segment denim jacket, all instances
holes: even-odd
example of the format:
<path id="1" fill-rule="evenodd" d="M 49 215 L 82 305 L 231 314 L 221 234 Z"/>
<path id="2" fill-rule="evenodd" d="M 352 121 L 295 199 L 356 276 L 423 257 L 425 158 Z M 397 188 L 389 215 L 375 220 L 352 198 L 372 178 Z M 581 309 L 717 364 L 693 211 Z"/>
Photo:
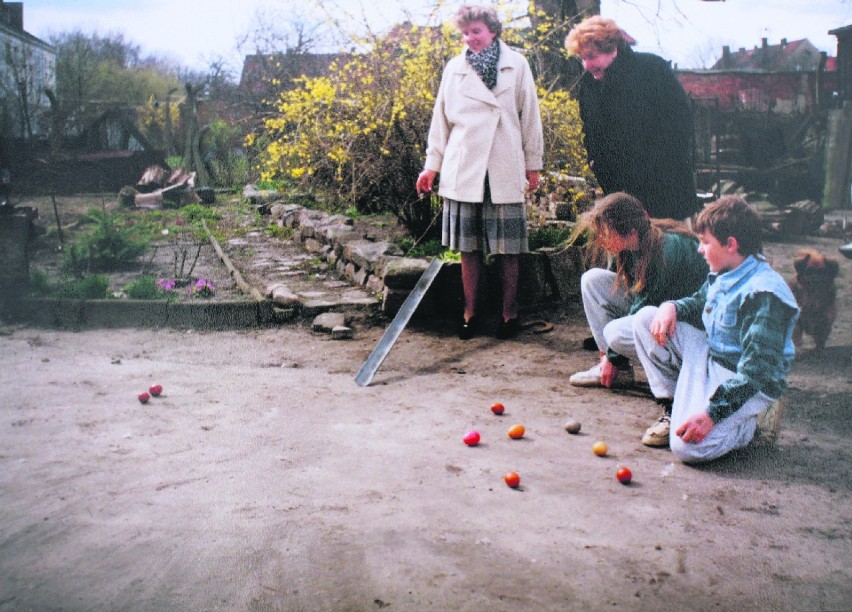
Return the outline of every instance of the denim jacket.
<path id="1" fill-rule="evenodd" d="M 694 295 L 674 302 L 680 320 L 701 326 L 706 330 L 710 358 L 737 374 L 719 387 L 711 398 L 708 412 L 715 423 L 731 414 L 756 393 L 761 392 L 775 399 L 786 389 L 786 375 L 790 368 L 795 354 L 792 335 L 799 313 L 798 306 L 785 280 L 767 263 L 762 255 L 748 257 L 736 268 L 718 275 L 710 274 L 703 287 Z"/>

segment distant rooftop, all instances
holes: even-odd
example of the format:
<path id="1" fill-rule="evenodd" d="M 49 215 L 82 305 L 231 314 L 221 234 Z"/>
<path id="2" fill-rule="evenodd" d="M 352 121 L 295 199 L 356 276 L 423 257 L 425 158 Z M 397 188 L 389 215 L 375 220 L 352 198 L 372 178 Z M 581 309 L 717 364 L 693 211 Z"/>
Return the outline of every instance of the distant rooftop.
<path id="1" fill-rule="evenodd" d="M 821 53 L 808 39 L 803 39 L 789 42 L 783 38 L 779 44 L 769 45 L 767 39 L 763 37 L 761 46 L 756 46 L 752 49 L 742 48 L 732 53 L 729 46 L 724 46 L 722 56 L 711 69 L 716 70 L 733 70 L 771 72 L 809 72 L 814 71 L 819 67 Z M 831 62 L 825 66 L 825 70 L 832 70 L 835 63 L 835 58 L 828 58 Z"/>

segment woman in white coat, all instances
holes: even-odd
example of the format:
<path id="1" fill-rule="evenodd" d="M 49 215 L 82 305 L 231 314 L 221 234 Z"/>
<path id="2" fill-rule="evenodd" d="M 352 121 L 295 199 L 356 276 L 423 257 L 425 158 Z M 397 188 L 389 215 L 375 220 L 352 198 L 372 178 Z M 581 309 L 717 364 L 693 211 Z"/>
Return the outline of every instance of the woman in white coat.
<path id="1" fill-rule="evenodd" d="M 525 191 L 537 188 L 542 167 L 543 135 L 535 83 L 527 60 L 500 40 L 502 29 L 495 10 L 488 6 L 461 6 L 453 21 L 462 34 L 466 46 L 462 53 L 449 61 L 444 70 L 431 121 L 425 165 L 416 182 L 418 193 L 431 192 L 436 175 L 440 174 L 438 194 L 444 198 L 442 240 L 444 245 L 461 252 L 465 312 L 459 326 L 459 338 L 471 338 L 478 330 L 478 291 L 484 266 L 483 257 L 485 251 L 496 256 L 502 282 L 502 317 L 496 333 L 499 338 L 511 338 L 519 332 L 518 300 L 519 254 L 528 251 L 526 213 L 524 205 Z"/>

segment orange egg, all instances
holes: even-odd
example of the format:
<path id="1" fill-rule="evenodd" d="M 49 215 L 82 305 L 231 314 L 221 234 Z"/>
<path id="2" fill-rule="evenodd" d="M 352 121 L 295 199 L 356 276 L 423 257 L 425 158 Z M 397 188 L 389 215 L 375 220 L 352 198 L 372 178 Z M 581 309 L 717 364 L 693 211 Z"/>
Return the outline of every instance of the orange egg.
<path id="1" fill-rule="evenodd" d="M 512 488 L 518 488 L 520 481 L 520 477 L 518 473 L 512 471 L 505 473 L 504 479 L 507 485 Z"/>
<path id="2" fill-rule="evenodd" d="M 516 424 L 509 428 L 507 435 L 513 439 L 519 439 L 523 437 L 525 433 L 525 429 L 523 425 L 519 424 Z"/>

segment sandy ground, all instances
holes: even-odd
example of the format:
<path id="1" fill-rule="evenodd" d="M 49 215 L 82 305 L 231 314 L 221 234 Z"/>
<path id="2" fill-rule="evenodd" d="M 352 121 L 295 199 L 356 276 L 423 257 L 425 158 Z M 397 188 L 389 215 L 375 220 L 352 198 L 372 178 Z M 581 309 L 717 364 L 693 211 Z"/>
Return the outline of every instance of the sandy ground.
<path id="1" fill-rule="evenodd" d="M 808 338 L 791 374 L 786 417 L 776 444 L 752 448 L 698 469 L 675 462 L 668 451 L 642 447 L 640 434 L 659 414 L 644 393 L 578 389 L 567 386 L 567 375 L 592 364 L 592 354 L 578 348 L 587 329 L 575 307 L 551 315 L 554 332 L 503 342 L 484 336 L 464 343 L 439 325 L 422 323 L 405 331 L 369 387 L 359 388 L 352 379 L 381 336 L 383 327 L 359 329 L 353 341 L 334 341 L 301 325 L 249 331 L 95 330 L 76 333 L 0 325 L 0 610 L 611 610 L 839 610 L 852 608 L 852 426 L 849 419 L 852 361 L 852 261 L 841 258 L 840 317 L 824 354 L 814 354 Z M 164 394 L 142 406 L 135 396 L 153 383 L 163 384 Z M 792 245 L 772 245 L 782 270 L 788 270 Z M 630 466 L 635 480 L 624 487 L 614 477 L 621 465 Z M 483 436 L 479 447 L 465 447 L 461 436 L 472 428 Z M 520 489 L 509 489 L 502 480 L 509 469 L 522 475 Z M 526 425 L 526 437 L 512 441 L 505 433 L 514 422 Z M 583 422 L 580 435 L 570 435 L 562 427 L 570 417 Z M 607 441 L 610 455 L 597 458 L 590 449 L 596 440 Z M 495 400 L 508 407 L 500 418 L 488 411 Z M 837 240 L 820 243 L 836 255 Z"/>

